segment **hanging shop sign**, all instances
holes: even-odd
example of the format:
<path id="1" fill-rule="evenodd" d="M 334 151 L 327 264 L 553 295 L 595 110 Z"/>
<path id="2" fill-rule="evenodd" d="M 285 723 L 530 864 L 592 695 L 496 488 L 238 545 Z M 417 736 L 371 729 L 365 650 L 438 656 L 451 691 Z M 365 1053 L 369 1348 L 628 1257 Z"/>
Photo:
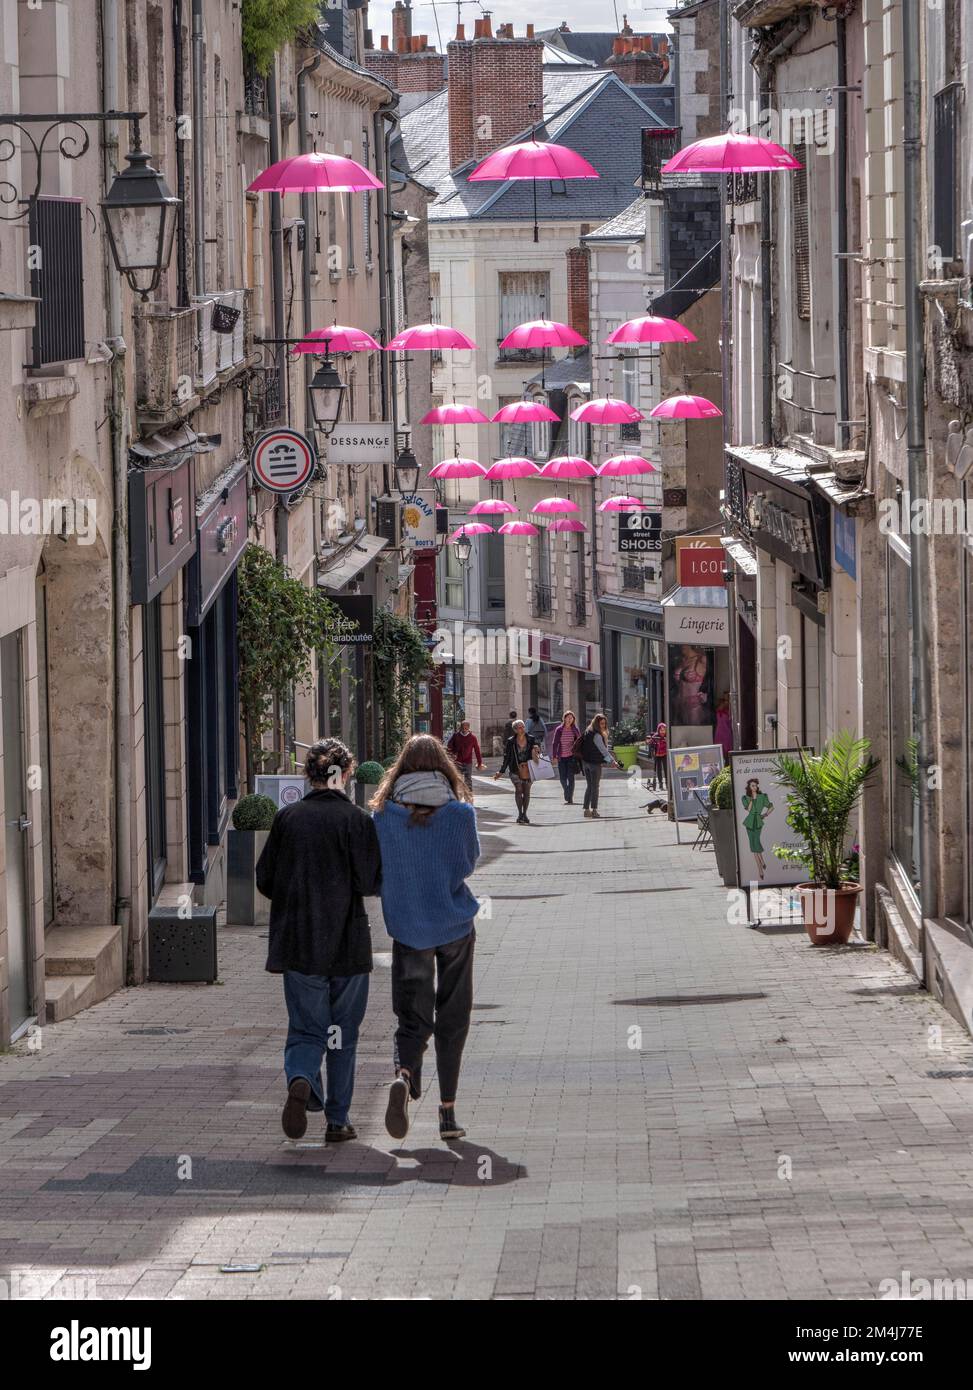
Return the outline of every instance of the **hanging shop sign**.
<path id="1" fill-rule="evenodd" d="M 305 436 L 291 429 L 281 428 L 265 432 L 255 441 L 250 454 L 250 469 L 257 485 L 275 493 L 291 493 L 310 481 L 315 465 L 315 455 L 312 445 Z"/>
<path id="2" fill-rule="evenodd" d="M 618 513 L 618 552 L 624 554 L 632 554 L 662 553 L 662 513 L 649 511 L 641 512 Z"/>
<path id="3" fill-rule="evenodd" d="M 190 626 L 198 626 L 216 597 L 235 570 L 247 541 L 247 470 L 243 460 L 226 472 L 213 488 L 197 502 L 198 547 L 194 561 L 189 570 L 188 589 L 188 619 Z"/>
<path id="4" fill-rule="evenodd" d="M 723 584 L 723 573 L 725 565 L 725 556 L 720 535 L 676 536 L 675 545 L 678 585 L 686 587 L 715 587 Z"/>
<path id="5" fill-rule="evenodd" d="M 335 645 L 367 646 L 372 644 L 374 635 L 374 599 L 369 595 L 335 595 L 327 594 L 328 601 L 337 611 L 336 619 L 325 626 L 326 639 Z"/>
<path id="6" fill-rule="evenodd" d="M 129 474 L 130 542 L 132 603 L 147 604 L 166 588 L 178 572 L 195 554 L 197 542 L 196 517 L 192 459 L 188 457 L 174 467 L 138 469 Z"/>
<path id="7" fill-rule="evenodd" d="M 809 492 L 798 484 L 789 489 L 748 468 L 744 468 L 743 475 L 745 515 L 750 536 L 756 546 L 782 560 L 799 573 L 819 585 L 825 585 L 827 578 L 827 561 L 821 541 L 822 517 Z"/>
<path id="8" fill-rule="evenodd" d="M 392 463 L 394 458 L 394 428 L 391 422 L 352 422 L 337 425 L 328 438 L 327 459 L 328 464 L 345 465 Z"/>
<path id="9" fill-rule="evenodd" d="M 833 533 L 834 563 L 853 579 L 857 579 L 856 540 L 856 523 L 855 518 L 834 507 L 833 512 Z"/>
<path id="10" fill-rule="evenodd" d="M 559 636 L 541 637 L 540 646 L 540 660 L 544 665 L 567 667 L 581 671 L 591 672 L 591 648 L 590 644 Z"/>
<path id="11" fill-rule="evenodd" d="M 406 548 L 416 550 L 435 550 L 437 543 L 436 495 L 434 489 L 405 495 L 401 504 L 401 543 Z"/>
<path id="12" fill-rule="evenodd" d="M 690 643 L 724 647 L 729 645 L 728 607 L 707 607 L 674 603 L 665 603 L 664 608 L 665 640 L 668 644 Z"/>

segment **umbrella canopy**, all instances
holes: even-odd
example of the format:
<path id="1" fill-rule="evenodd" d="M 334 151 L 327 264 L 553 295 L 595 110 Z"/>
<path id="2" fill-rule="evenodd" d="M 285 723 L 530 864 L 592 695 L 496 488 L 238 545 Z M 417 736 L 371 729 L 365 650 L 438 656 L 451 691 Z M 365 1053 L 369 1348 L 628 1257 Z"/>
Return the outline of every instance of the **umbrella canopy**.
<path id="1" fill-rule="evenodd" d="M 289 157 L 270 166 L 253 181 L 247 191 L 271 191 L 280 193 L 345 192 L 379 189 L 384 186 L 371 172 L 352 159 L 338 155 L 314 152 Z"/>
<path id="2" fill-rule="evenodd" d="M 647 315 L 626 321 L 604 341 L 610 345 L 632 345 L 661 342 L 692 342 L 699 341 L 693 333 L 676 320 L 652 315 Z"/>
<path id="3" fill-rule="evenodd" d="M 497 534 L 501 535 L 530 536 L 539 534 L 539 528 L 529 522 L 521 521 L 512 521 L 503 524 L 498 530 Z"/>
<path id="4" fill-rule="evenodd" d="M 775 170 L 792 170 L 802 168 L 800 162 L 783 147 L 763 137 L 727 132 L 719 135 L 696 141 L 680 150 L 662 166 L 662 173 L 694 172 L 726 174 Z"/>
<path id="5" fill-rule="evenodd" d="M 477 346 L 472 339 L 458 330 L 445 325 L 424 324 L 407 327 L 390 340 L 386 347 L 387 351 L 432 351 L 444 349 L 472 349 Z"/>
<path id="6" fill-rule="evenodd" d="M 469 515 L 494 514 L 516 514 L 518 510 L 516 506 L 505 500 L 492 498 L 478 502 L 470 508 Z"/>
<path id="7" fill-rule="evenodd" d="M 530 509 L 532 513 L 546 515 L 561 512 L 571 513 L 580 511 L 579 506 L 569 498 L 555 496 L 543 499 Z"/>
<path id="8" fill-rule="evenodd" d="M 546 405 L 538 401 L 517 401 L 502 407 L 491 419 L 493 423 L 520 423 L 559 422 L 561 418 Z"/>
<path id="9" fill-rule="evenodd" d="M 592 165 L 575 151 L 565 146 L 533 140 L 503 147 L 487 156 L 468 177 L 470 181 L 508 181 L 524 179 L 555 180 L 601 177 Z"/>
<path id="10" fill-rule="evenodd" d="M 358 328 L 333 324 L 328 327 L 311 331 L 292 349 L 295 354 L 313 354 L 320 355 L 369 350 L 381 350 L 381 345 L 368 333 Z"/>
<path id="11" fill-rule="evenodd" d="M 645 418 L 635 407 L 620 399 L 608 397 L 589 401 L 571 412 L 571 419 L 579 422 L 598 425 L 606 425 L 638 422 Z"/>
<path id="12" fill-rule="evenodd" d="M 486 471 L 486 477 L 492 481 L 508 479 L 514 479 L 538 475 L 540 471 L 536 463 L 525 457 L 511 457 L 495 461 Z"/>
<path id="13" fill-rule="evenodd" d="M 658 471 L 657 465 L 639 455 L 616 455 L 605 461 L 598 469 L 599 476 L 605 477 L 634 476 Z"/>
<path id="14" fill-rule="evenodd" d="M 587 526 L 582 522 L 575 518 L 564 518 L 552 522 L 548 527 L 549 531 L 558 533 L 573 532 L 583 532 L 587 531 Z"/>
<path id="15" fill-rule="evenodd" d="M 669 397 L 660 402 L 650 413 L 652 418 L 663 419 L 699 419 L 714 418 L 722 416 L 720 408 L 704 397 L 689 394 Z"/>
<path id="16" fill-rule="evenodd" d="M 493 534 L 492 528 L 484 523 L 476 522 L 471 523 L 466 523 L 458 527 L 448 538 L 451 543 L 463 536 L 474 536 L 484 534 Z"/>
<path id="17" fill-rule="evenodd" d="M 456 403 L 448 403 L 432 408 L 422 417 L 419 423 L 428 425 L 443 424 L 473 424 L 488 423 L 488 417 L 481 411 L 475 407 Z"/>
<path id="18" fill-rule="evenodd" d="M 429 477 L 435 479 L 441 478 L 448 479 L 465 479 L 484 476 L 486 471 L 480 463 L 474 460 L 457 457 L 441 461 L 432 467 L 429 472 Z"/>
<path id="19" fill-rule="evenodd" d="M 623 494 L 609 497 L 599 504 L 598 510 L 604 512 L 625 512 L 642 511 L 647 509 L 647 504 L 637 498 L 629 496 Z"/>
<path id="20" fill-rule="evenodd" d="M 572 479 L 595 476 L 597 471 L 589 461 L 581 457 L 569 455 L 555 458 L 546 463 L 540 470 L 542 476 L 548 477 Z"/>
<path id="21" fill-rule="evenodd" d="M 563 323 L 541 319 L 520 324 L 510 331 L 500 343 L 500 348 L 521 348 L 568 347 L 584 346 L 588 341 L 568 325 Z"/>

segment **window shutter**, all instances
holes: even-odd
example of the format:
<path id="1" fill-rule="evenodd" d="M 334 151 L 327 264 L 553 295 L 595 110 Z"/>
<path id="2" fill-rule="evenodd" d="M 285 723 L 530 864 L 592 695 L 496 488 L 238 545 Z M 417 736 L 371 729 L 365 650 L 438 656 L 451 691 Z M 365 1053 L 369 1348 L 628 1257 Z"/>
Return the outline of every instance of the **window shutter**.
<path id="1" fill-rule="evenodd" d="M 81 200 L 41 196 L 31 204 L 29 216 L 29 234 L 37 264 L 31 271 L 31 294 L 40 298 L 33 334 L 33 367 L 84 358 L 84 315 Z"/>
<path id="2" fill-rule="evenodd" d="M 811 316 L 810 266 L 809 251 L 809 216 L 807 168 L 808 144 L 798 144 L 794 152 L 801 165 L 800 169 L 795 170 L 791 186 L 792 190 L 794 262 L 796 311 L 801 319 L 808 320 Z"/>

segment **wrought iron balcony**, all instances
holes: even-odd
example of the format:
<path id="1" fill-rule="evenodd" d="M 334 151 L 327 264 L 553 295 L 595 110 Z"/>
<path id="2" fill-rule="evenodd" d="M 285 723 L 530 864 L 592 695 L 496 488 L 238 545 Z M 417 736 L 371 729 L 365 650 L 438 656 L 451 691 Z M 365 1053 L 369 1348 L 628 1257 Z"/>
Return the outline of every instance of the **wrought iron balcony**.
<path id="1" fill-rule="evenodd" d="M 573 594 L 572 613 L 572 622 L 574 626 L 581 627 L 585 626 L 588 620 L 589 610 L 587 596 L 584 592 L 577 591 Z"/>
<path id="2" fill-rule="evenodd" d="M 534 586 L 533 594 L 532 613 L 533 617 L 551 617 L 553 610 L 553 590 L 551 586 L 538 584 Z"/>

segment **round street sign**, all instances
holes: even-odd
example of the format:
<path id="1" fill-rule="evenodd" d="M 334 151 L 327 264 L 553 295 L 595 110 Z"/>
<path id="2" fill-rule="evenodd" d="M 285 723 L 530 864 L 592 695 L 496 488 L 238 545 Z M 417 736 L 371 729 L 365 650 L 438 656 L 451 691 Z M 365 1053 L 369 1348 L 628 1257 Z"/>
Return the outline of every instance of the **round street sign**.
<path id="1" fill-rule="evenodd" d="M 315 456 L 311 445 L 305 436 L 294 430 L 281 428 L 266 432 L 256 440 L 251 450 L 250 463 L 252 475 L 259 486 L 276 493 L 289 493 L 302 486 L 309 480 L 315 465 Z"/>

